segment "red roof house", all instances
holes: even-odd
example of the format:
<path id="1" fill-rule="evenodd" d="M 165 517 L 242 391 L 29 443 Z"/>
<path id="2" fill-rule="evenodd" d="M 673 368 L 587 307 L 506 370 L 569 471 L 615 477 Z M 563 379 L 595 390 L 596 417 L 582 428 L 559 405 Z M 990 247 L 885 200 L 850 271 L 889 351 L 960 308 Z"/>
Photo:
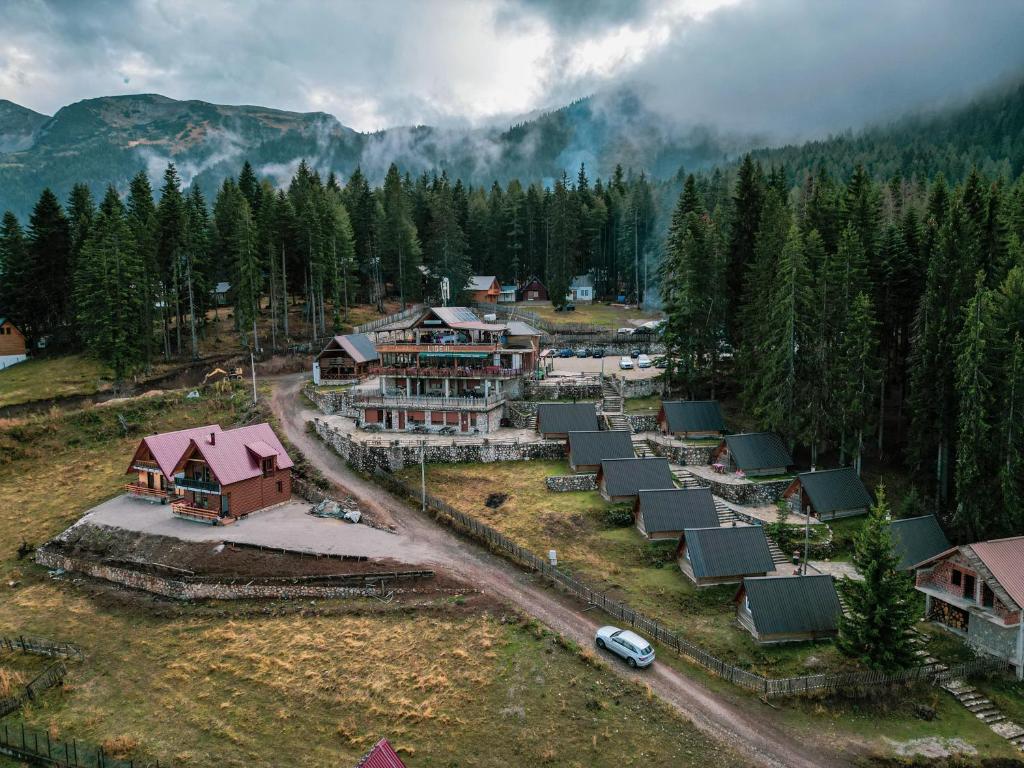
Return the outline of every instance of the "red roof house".
<path id="1" fill-rule="evenodd" d="M 221 432 L 220 426 L 215 424 L 147 436 L 140 443 L 125 473 L 137 478 L 127 484 L 126 491 L 130 495 L 163 503 L 174 494 L 174 474 L 177 463 L 194 438 L 202 438 L 214 432 Z"/>
<path id="2" fill-rule="evenodd" d="M 376 743 L 371 751 L 357 764 L 356 768 L 407 768 L 390 744 L 386 739 L 382 739 Z"/>

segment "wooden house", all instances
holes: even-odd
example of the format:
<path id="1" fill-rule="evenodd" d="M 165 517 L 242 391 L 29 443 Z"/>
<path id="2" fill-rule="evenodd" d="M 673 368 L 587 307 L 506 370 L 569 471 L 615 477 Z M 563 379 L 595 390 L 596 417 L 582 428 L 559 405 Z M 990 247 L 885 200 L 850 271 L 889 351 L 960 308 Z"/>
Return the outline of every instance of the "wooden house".
<path id="1" fill-rule="evenodd" d="M 174 477 L 177 463 L 190 445 L 193 439 L 201 439 L 222 431 L 219 425 L 214 424 L 147 436 L 139 444 L 126 471 L 133 478 L 126 486 L 125 490 L 128 495 L 155 502 L 166 503 L 175 499 Z"/>
<path id="2" fill-rule="evenodd" d="M 212 430 L 207 434 L 193 437 L 174 467 L 174 488 L 181 499 L 172 502 L 172 510 L 176 516 L 213 523 L 221 519 L 234 520 L 261 509 L 289 500 L 291 493 L 291 471 L 293 463 L 269 424 L 262 423 L 224 431 Z"/>
<path id="3" fill-rule="evenodd" d="M 639 458 L 603 459 L 596 480 L 599 492 L 606 500 L 614 502 L 634 502 L 640 491 L 648 489 L 668 489 L 676 487 L 667 459 L 662 457 L 645 457 Z"/>
<path id="4" fill-rule="evenodd" d="M 914 566 L 950 549 L 951 545 L 935 515 L 925 515 L 917 517 L 895 520 L 889 523 L 889 531 L 893 548 L 899 559 L 898 570 L 911 570 Z"/>
<path id="5" fill-rule="evenodd" d="M 763 576 L 776 569 L 764 531 L 760 525 L 687 529 L 681 534 L 677 550 L 677 562 L 684 575 L 699 587 L 737 583 L 748 577 Z"/>
<path id="6" fill-rule="evenodd" d="M 536 431 L 543 437 L 549 439 L 567 439 L 570 432 L 579 431 L 597 431 L 599 427 L 595 403 L 540 403 L 537 408 Z"/>
<path id="7" fill-rule="evenodd" d="M 528 302 L 537 301 L 547 301 L 549 298 L 548 291 L 542 282 L 536 277 L 532 277 L 520 288 L 518 297 L 520 301 Z"/>
<path id="8" fill-rule="evenodd" d="M 712 454 L 712 462 L 721 462 L 731 471 L 742 470 L 746 476 L 765 476 L 785 474 L 794 461 L 779 435 L 773 433 L 745 433 L 726 436 Z"/>
<path id="9" fill-rule="evenodd" d="M 870 494 L 853 467 L 841 468 L 800 473 L 783 493 L 783 498 L 788 500 L 792 509 L 801 514 L 812 515 L 824 521 L 865 514 L 873 502 Z"/>
<path id="10" fill-rule="evenodd" d="M 669 539 L 677 541 L 686 529 L 715 527 L 719 525 L 719 517 L 710 488 L 693 488 L 650 489 L 640 490 L 634 505 L 635 526 L 646 538 L 652 540 Z"/>
<path id="11" fill-rule="evenodd" d="M 381 739 L 374 746 L 360 761 L 355 768 L 407 768 L 387 739 Z"/>
<path id="12" fill-rule="evenodd" d="M 838 624 L 842 609 L 832 575 L 805 575 L 797 576 L 750 577 L 744 579 L 735 597 L 738 624 L 750 633 L 759 644 L 810 641 L 835 637 L 838 633 Z"/>
<path id="13" fill-rule="evenodd" d="M 915 588 L 926 596 L 925 618 L 961 636 L 973 647 L 1004 660 L 1015 669 L 1018 680 L 1024 679 L 1024 542 L 1024 536 L 1008 538 L 952 547 L 915 565 Z"/>
<path id="14" fill-rule="evenodd" d="M 635 454 L 630 432 L 625 430 L 595 430 L 591 431 L 572 431 L 568 433 L 568 458 L 571 471 L 578 473 L 597 473 L 603 459 L 633 458 Z"/>
<path id="15" fill-rule="evenodd" d="M 25 336 L 17 326 L 8 318 L 0 315 L 0 370 L 23 361 L 27 359 L 27 350 Z"/>
<path id="16" fill-rule="evenodd" d="M 516 302 L 517 298 L 517 287 L 513 284 L 502 284 L 500 287 L 500 292 L 497 301 L 498 303 L 507 304 L 512 304 Z"/>
<path id="17" fill-rule="evenodd" d="M 486 303 L 493 304 L 497 303 L 501 294 L 501 286 L 496 276 L 490 275 L 486 276 L 471 276 L 466 289 L 472 303 Z"/>
<path id="18" fill-rule="evenodd" d="M 314 360 L 313 369 L 313 380 L 315 384 L 342 384 L 360 380 L 368 375 L 371 367 L 380 360 L 374 341 L 366 334 L 353 334 L 334 336 Z"/>
<path id="19" fill-rule="evenodd" d="M 718 400 L 706 401 L 663 401 L 658 416 L 659 429 L 664 434 L 687 439 L 717 437 L 724 435 L 726 428 Z"/>

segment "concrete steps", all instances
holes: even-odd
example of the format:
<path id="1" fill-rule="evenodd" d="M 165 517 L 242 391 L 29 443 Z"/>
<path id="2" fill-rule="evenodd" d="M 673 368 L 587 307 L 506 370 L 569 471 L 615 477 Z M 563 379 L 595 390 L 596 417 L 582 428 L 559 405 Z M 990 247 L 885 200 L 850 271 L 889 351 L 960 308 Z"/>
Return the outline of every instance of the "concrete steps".
<path id="1" fill-rule="evenodd" d="M 537 416 L 536 412 L 531 414 L 526 423 L 527 428 L 533 431 L 535 431 L 537 427 Z"/>
<path id="2" fill-rule="evenodd" d="M 673 476 L 682 488 L 698 488 L 703 487 L 696 478 L 688 470 L 681 468 L 673 468 L 672 471 Z"/>
<path id="3" fill-rule="evenodd" d="M 623 430 L 628 432 L 632 431 L 629 423 L 623 414 L 619 413 L 612 413 L 604 412 L 603 415 L 607 425 L 610 430 Z"/>
<path id="4" fill-rule="evenodd" d="M 1024 727 L 1008 719 L 991 700 L 987 698 L 975 688 L 963 680 L 955 679 L 944 683 L 941 687 L 951 694 L 963 706 L 976 717 L 991 728 L 996 734 L 1006 739 L 1016 746 L 1019 750 L 1024 751 Z M 939 669 L 944 667 L 936 661 L 926 656 L 925 661 L 931 660 L 935 663 L 935 667 Z"/>
<path id="5" fill-rule="evenodd" d="M 655 456 L 646 440 L 640 439 L 633 439 L 632 443 L 635 456 L 640 458 L 653 457 Z"/>

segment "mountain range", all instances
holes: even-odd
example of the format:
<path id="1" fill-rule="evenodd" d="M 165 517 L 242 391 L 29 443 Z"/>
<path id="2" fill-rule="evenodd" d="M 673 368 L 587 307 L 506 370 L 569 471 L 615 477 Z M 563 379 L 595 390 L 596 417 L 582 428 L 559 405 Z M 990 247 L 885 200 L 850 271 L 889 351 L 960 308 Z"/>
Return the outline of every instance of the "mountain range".
<path id="1" fill-rule="evenodd" d="M 373 182 L 381 181 L 391 161 L 410 174 L 446 169 L 450 175 L 479 186 L 515 178 L 548 182 L 566 172 L 573 176 L 583 161 L 591 178 L 610 176 L 616 164 L 660 179 L 730 161 L 744 151 L 757 148 L 763 163 L 780 162 L 797 172 L 823 164 L 841 174 L 856 161 L 868 164 L 876 175 L 928 175 L 940 170 L 957 178 L 973 164 L 1014 176 L 1024 164 L 1024 83 L 981 95 L 972 103 L 934 113 L 909 116 L 891 123 L 803 144 L 772 148 L 752 131 L 748 136 L 726 136 L 709 127 L 677 128 L 647 109 L 637 95 L 626 89 L 579 100 L 559 109 L 526 118 L 509 127 L 459 128 L 399 127 L 372 133 L 356 132 L 325 112 L 298 113 L 257 106 L 232 106 L 146 94 L 93 98 L 71 104 L 48 116 L 0 99 L 0 210 L 10 209 L 23 218 L 46 185 L 64 200 L 75 182 L 85 181 L 99 197 L 108 182 L 123 190 L 133 175 L 144 168 L 157 185 L 167 163 L 173 160 L 186 184 L 197 183 L 211 196 L 224 177 L 236 174 L 245 159 L 274 183 L 285 184 L 303 157 L 323 174 L 332 170 L 345 178 L 358 164 Z"/>

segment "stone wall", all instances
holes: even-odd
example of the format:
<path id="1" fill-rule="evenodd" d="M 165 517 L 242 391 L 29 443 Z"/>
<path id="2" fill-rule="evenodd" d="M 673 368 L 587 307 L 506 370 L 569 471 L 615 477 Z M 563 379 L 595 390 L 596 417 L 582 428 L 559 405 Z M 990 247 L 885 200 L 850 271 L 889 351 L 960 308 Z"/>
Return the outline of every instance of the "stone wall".
<path id="1" fill-rule="evenodd" d="M 657 416 L 649 414 L 626 414 L 626 419 L 629 423 L 633 432 L 637 433 L 653 431 L 657 431 L 658 427 Z"/>
<path id="2" fill-rule="evenodd" d="M 463 442 L 453 438 L 451 443 L 428 443 L 425 447 L 425 462 L 430 463 L 489 463 L 503 461 L 521 461 L 535 459 L 559 459 L 565 457 L 566 445 L 564 441 L 509 442 L 489 441 L 485 438 Z M 349 434 L 337 431 L 322 419 L 316 418 L 313 423 L 317 434 L 353 467 L 364 472 L 372 472 L 377 469 L 392 472 L 420 463 L 420 445 L 392 445 L 386 440 L 367 442 L 353 440 Z"/>
<path id="3" fill-rule="evenodd" d="M 715 446 L 691 445 L 670 445 L 649 439 L 648 444 L 655 455 L 667 458 L 671 463 L 685 465 L 706 465 L 711 463 L 711 456 Z M 702 478 L 697 477 L 698 480 L 703 482 Z"/>
<path id="4" fill-rule="evenodd" d="M 540 381 L 526 381 L 524 389 L 524 396 L 531 399 L 542 400 L 599 400 L 602 396 L 602 388 L 600 382 L 595 380 L 580 382 L 570 378 L 564 380 L 557 377 Z"/>
<path id="5" fill-rule="evenodd" d="M 544 479 L 548 490 L 555 492 L 589 491 L 597 490 L 597 485 L 596 474 L 577 474 L 573 475 L 549 476 Z"/>
<path id="6" fill-rule="evenodd" d="M 535 414 L 537 410 L 538 402 L 530 401 L 518 400 L 507 402 L 507 417 L 512 428 L 523 429 L 527 428 L 531 417 Z"/>
<path id="7" fill-rule="evenodd" d="M 982 650 L 1012 662 L 1016 659 L 1018 627 L 1003 627 L 991 622 L 972 612 L 968 625 L 968 640 L 970 644 Z"/>
<path id="8" fill-rule="evenodd" d="M 625 378 L 621 380 L 621 390 L 624 397 L 629 398 L 641 398 L 663 393 L 663 383 L 655 378 L 633 379 L 627 379 Z"/>
<path id="9" fill-rule="evenodd" d="M 727 501 L 737 504 L 756 506 L 773 504 L 781 498 L 782 494 L 792 481 L 788 480 L 773 481 L 761 483 L 748 482 L 742 483 L 726 483 L 695 476 L 701 485 L 710 487 L 713 494 Z"/>
<path id="10" fill-rule="evenodd" d="M 302 598 L 333 599 L 369 596 L 381 593 L 379 584 L 365 584 L 367 577 L 373 578 L 373 574 L 363 574 L 358 577 L 345 577 L 334 584 L 322 579 L 313 582 L 300 579 L 252 579 L 226 580 L 174 578 L 86 559 L 72 557 L 45 546 L 36 551 L 36 562 L 47 568 L 78 572 L 124 586 L 179 600 L 295 599 Z M 409 588 L 398 588 L 393 585 L 398 580 L 393 578 L 387 580 L 389 591 L 408 592 Z M 432 577 L 432 572 L 415 572 L 417 580 Z"/>
<path id="11" fill-rule="evenodd" d="M 310 382 L 305 385 L 303 391 L 304 395 L 323 413 L 327 415 L 340 415 L 352 418 L 359 418 L 359 411 L 352 406 L 351 399 L 346 391 L 321 392 Z"/>

